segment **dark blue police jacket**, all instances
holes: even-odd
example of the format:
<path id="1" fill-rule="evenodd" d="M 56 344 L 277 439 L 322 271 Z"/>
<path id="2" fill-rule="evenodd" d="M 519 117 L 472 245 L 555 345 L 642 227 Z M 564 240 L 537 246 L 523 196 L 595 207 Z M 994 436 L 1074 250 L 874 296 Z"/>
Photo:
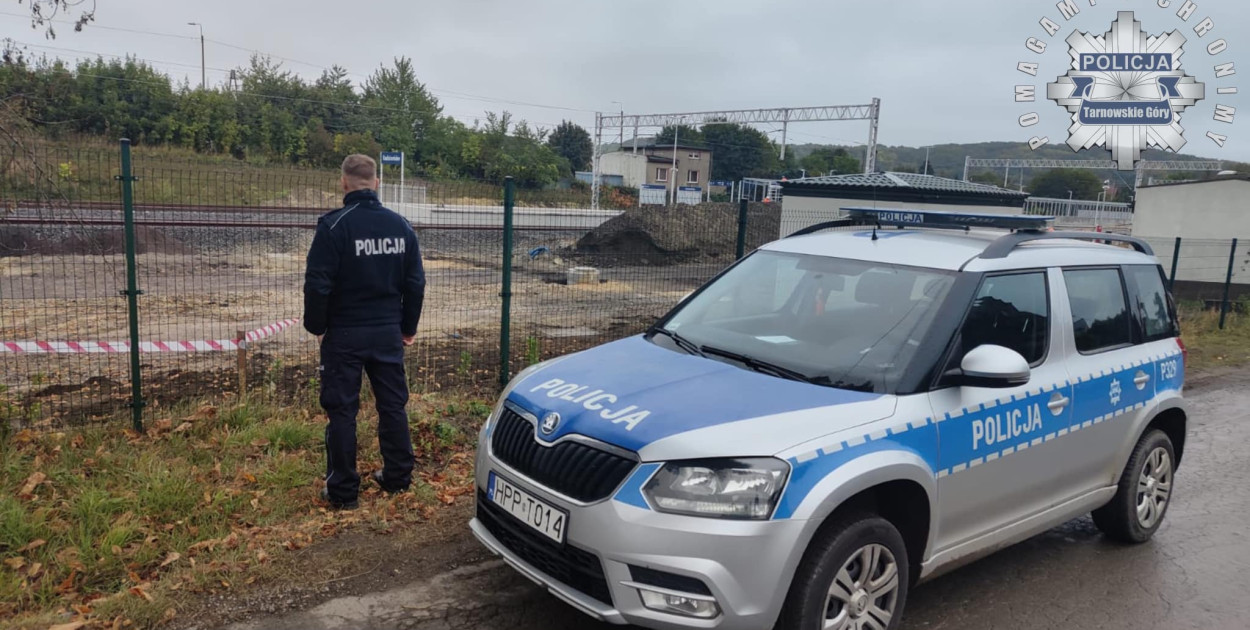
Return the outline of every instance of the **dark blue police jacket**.
<path id="1" fill-rule="evenodd" d="M 344 328 L 398 325 L 404 335 L 411 336 L 416 332 L 424 298 L 425 278 L 417 237 L 408 221 L 396 213 L 382 206 L 375 191 L 360 190 L 345 195 L 344 207 L 320 217 L 308 256 L 304 288 L 304 326 L 311 334 L 322 335 L 330 328 Z"/>

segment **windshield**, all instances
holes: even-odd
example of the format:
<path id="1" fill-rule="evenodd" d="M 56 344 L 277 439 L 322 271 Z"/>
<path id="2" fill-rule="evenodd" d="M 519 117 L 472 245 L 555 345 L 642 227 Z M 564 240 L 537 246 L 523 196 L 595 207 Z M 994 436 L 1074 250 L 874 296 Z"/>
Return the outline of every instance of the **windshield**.
<path id="1" fill-rule="evenodd" d="M 804 376 L 803 380 L 834 387 L 884 393 L 892 392 L 917 351 L 955 277 L 949 272 L 818 256 L 761 251 L 750 256 L 686 303 L 662 325 L 682 341 L 686 351 L 700 347 L 708 357 L 739 363 L 752 370 L 764 363 Z M 663 337 L 673 344 L 674 336 Z"/>

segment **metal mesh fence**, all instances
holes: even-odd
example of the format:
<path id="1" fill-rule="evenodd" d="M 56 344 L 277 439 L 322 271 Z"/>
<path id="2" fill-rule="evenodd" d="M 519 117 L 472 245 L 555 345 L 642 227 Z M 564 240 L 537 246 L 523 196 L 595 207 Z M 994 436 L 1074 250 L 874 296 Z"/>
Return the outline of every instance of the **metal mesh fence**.
<path id="1" fill-rule="evenodd" d="M 637 333 L 735 260 L 740 246 L 747 251 L 802 228 L 839 217 L 837 209 L 796 198 L 780 203 L 706 203 L 695 206 L 641 206 L 625 192 L 612 193 L 614 209 L 591 210 L 588 189 L 516 191 L 512 217 L 512 257 L 504 264 L 504 187 L 477 181 L 436 181 L 410 176 L 402 193 L 391 191 L 387 205 L 407 218 L 417 230 L 427 273 L 427 295 L 416 346 L 408 350 L 409 378 L 416 391 L 495 387 L 501 373 L 501 328 L 509 329 L 507 367 L 511 374 L 532 363 Z M 309 395 L 316 386 L 317 344 L 299 325 L 305 257 L 319 216 L 341 204 L 337 172 L 250 166 L 227 158 L 218 163 L 186 163 L 142 146 L 133 151 L 135 241 L 142 396 L 152 410 L 186 399 L 235 396 L 241 387 L 289 396 Z M 0 180 L 0 419 L 9 427 L 86 423 L 125 415 L 131 401 L 124 226 L 118 149 L 104 146 L 74 149 L 43 147 L 12 152 Z M 1180 252 L 1175 274 L 1177 297 L 1220 303 L 1226 290 L 1234 301 L 1250 286 L 1250 253 L 1228 241 L 1185 240 L 1178 251 L 1173 238 L 1150 239 L 1170 277 L 1174 252 Z M 503 286 L 505 265 L 510 267 L 511 286 Z M 503 293 L 511 293 L 511 303 L 505 318 Z"/>

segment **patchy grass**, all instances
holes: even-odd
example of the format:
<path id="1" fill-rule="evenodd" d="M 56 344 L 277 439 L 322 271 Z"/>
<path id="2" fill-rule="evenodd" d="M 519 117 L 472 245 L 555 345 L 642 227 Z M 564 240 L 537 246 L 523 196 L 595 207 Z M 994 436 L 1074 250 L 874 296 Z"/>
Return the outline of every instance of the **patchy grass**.
<path id="1" fill-rule="evenodd" d="M 440 393 L 413 399 L 411 424 L 420 471 L 412 491 L 391 499 L 363 482 L 360 511 L 333 513 L 317 500 L 325 461 L 321 442 L 325 418 L 310 408 L 278 406 L 259 399 L 226 406 L 192 405 L 150 420 L 144 435 L 114 424 L 68 433 L 18 433 L 0 445 L 0 627 L 35 628 L 83 620 L 87 627 L 127 624 L 131 627 L 153 627 L 177 616 L 182 601 L 251 584 L 276 555 L 304 548 L 351 529 L 385 534 L 430 518 L 436 507 L 472 491 L 472 449 L 476 430 L 489 410 L 483 403 Z M 359 466 L 362 476 L 380 467 L 374 418 L 362 411 L 359 429 Z"/>
<path id="2" fill-rule="evenodd" d="M 1250 304 L 1240 304 L 1228 313 L 1223 331 L 1219 327 L 1219 310 L 1204 309 L 1200 304 L 1182 303 L 1179 307 L 1183 339 L 1188 350 L 1187 370 L 1206 370 L 1224 367 L 1234 367 L 1250 364 L 1250 308 Z"/>

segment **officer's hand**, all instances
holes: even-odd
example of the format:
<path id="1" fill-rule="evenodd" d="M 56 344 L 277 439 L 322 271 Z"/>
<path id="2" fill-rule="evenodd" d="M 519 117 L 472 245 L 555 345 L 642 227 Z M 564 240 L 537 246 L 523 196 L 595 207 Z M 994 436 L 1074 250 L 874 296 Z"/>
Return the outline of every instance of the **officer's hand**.
<path id="1" fill-rule="evenodd" d="M 415 335 L 410 336 L 403 336 L 403 342 L 404 346 L 412 346 L 415 342 Z"/>

